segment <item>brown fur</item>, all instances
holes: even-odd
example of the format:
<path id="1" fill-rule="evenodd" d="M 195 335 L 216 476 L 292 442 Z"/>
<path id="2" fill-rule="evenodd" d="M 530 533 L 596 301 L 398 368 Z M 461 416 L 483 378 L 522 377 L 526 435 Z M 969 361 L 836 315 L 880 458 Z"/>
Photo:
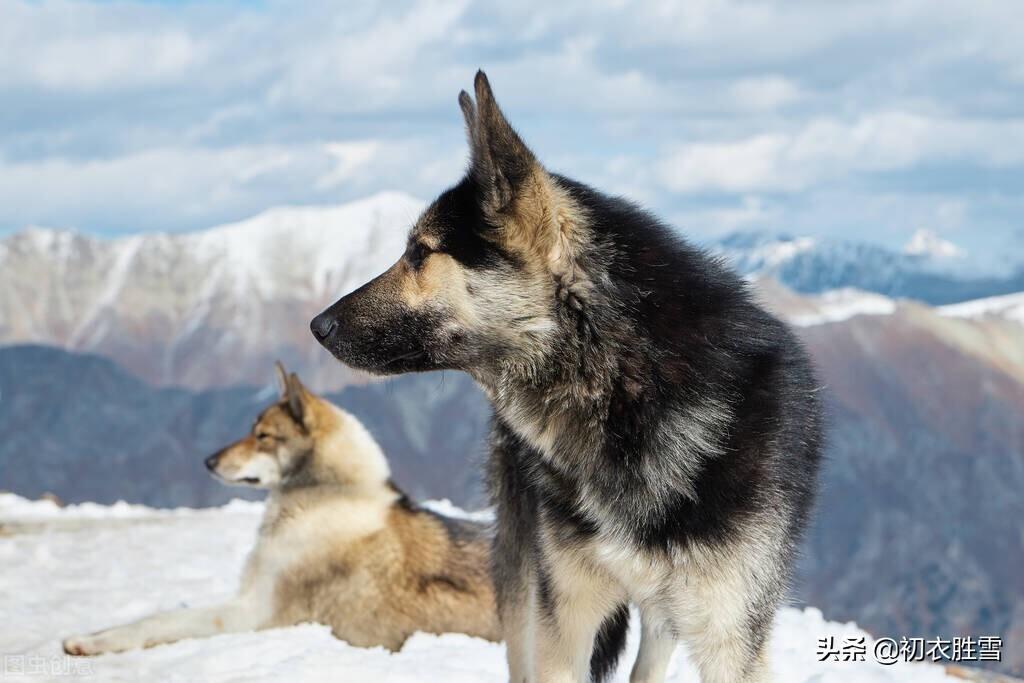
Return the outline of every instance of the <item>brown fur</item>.
<path id="1" fill-rule="evenodd" d="M 494 641 L 500 638 L 493 586 L 489 573 L 490 536 L 483 525 L 442 516 L 416 506 L 390 482 L 387 461 L 374 440 L 354 417 L 306 390 L 297 377 L 280 370 L 282 398 L 259 415 L 250 434 L 207 459 L 207 466 L 225 481 L 271 489 L 257 542 L 245 565 L 237 598 L 223 605 L 157 614 L 132 624 L 64 641 L 67 653 L 86 655 L 125 650 L 234 631 L 257 630 L 314 621 L 328 625 L 336 637 L 360 647 L 382 646 L 395 651 L 416 631 L 432 633 L 460 632 Z"/>
<path id="2" fill-rule="evenodd" d="M 381 528 L 352 537 L 329 539 L 311 548 L 277 577 L 274 589 L 274 614 L 270 625 L 287 625 L 311 620 L 329 625 L 337 637 L 356 646 L 382 646 L 396 651 L 416 631 L 440 634 L 453 631 L 499 641 L 492 586 L 488 571 L 490 540 L 480 525 L 445 518 L 415 506 L 390 483 L 375 476 L 360 459 L 362 434 L 352 429 L 353 418 L 304 388 L 296 379 L 290 379 L 289 395 L 263 413 L 253 428 L 253 434 L 227 450 L 229 455 L 261 443 L 253 437 L 258 433 L 286 440 L 286 463 L 304 457 L 302 478 L 310 480 L 306 485 L 291 488 L 286 480 L 280 491 L 272 492 L 273 501 L 263 527 L 287 535 L 292 525 L 301 526 L 308 511 L 330 505 L 335 497 L 344 493 L 371 509 L 379 506 L 383 514 Z M 300 391 L 302 421 L 295 420 L 290 395 Z M 339 485 L 349 490 L 345 493 L 334 488 Z"/>
<path id="3" fill-rule="evenodd" d="M 274 593 L 275 614 L 272 625 L 286 625 L 310 620 L 329 625 L 337 638 L 360 647 L 382 646 L 395 651 L 416 631 L 431 633 L 459 632 L 493 641 L 499 640 L 493 591 L 487 568 L 489 543 L 482 534 L 470 539 L 454 539 L 445 524 L 436 514 L 407 505 L 400 496 L 389 508 L 385 528 L 363 538 L 314 551 L 279 577 Z M 281 508 L 284 515 L 295 514 L 286 508 Z"/>

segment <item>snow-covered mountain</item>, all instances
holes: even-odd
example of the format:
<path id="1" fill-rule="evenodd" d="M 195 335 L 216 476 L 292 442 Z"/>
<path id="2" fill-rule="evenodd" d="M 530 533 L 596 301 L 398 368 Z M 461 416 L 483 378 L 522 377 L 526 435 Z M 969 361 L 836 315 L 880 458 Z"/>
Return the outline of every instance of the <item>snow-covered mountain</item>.
<path id="1" fill-rule="evenodd" d="M 154 611 L 221 601 L 234 592 L 245 556 L 253 542 L 263 505 L 237 502 L 217 509 L 156 511 L 136 506 L 82 506 L 61 510 L 50 504 L 0 494 L 0 547 L 6 565 L 0 595 L 6 618 L 0 626 L 0 652 L 17 654 L 23 663 L 34 662 L 39 671 L 12 668 L 13 657 L 8 654 L 5 680 L 28 681 L 73 679 L 135 681 L 362 681 L 470 683 L 507 680 L 503 646 L 458 634 L 437 635 L 415 634 L 399 653 L 353 647 L 332 638 L 327 627 L 309 624 L 254 633 L 228 634 L 95 658 L 66 658 L 60 650 L 60 639 L 74 633 L 87 632 L 135 619 Z M 817 609 L 780 611 L 769 646 L 776 680 L 791 683 L 833 682 L 838 683 L 951 683 L 962 678 L 948 675 L 940 665 L 898 662 L 887 667 L 873 660 L 873 638 L 855 625 L 826 621 Z M 818 642 L 831 637 L 838 648 L 863 638 L 866 661 L 819 661 Z M 696 669 L 681 649 L 671 664 L 668 681 L 697 681 Z M 638 644 L 635 622 L 626 653 L 614 681 L 625 681 Z"/>
<path id="2" fill-rule="evenodd" d="M 313 379 L 318 386 L 337 386 L 345 381 L 344 371 L 316 346 L 308 332 L 308 319 L 339 295 L 384 270 L 403 250 L 406 231 L 423 206 L 420 201 L 400 193 L 388 192 L 340 206 L 276 208 L 237 223 L 189 234 L 142 234 L 108 241 L 66 231 L 32 228 L 0 241 L 0 343 L 48 343 L 72 350 L 90 351 L 111 357 L 140 376 L 156 383 L 200 387 L 262 382 L 270 363 L 278 356 Z"/>
<path id="3" fill-rule="evenodd" d="M 923 228 L 917 230 L 903 247 L 904 253 L 926 257 L 939 262 L 966 258 L 966 252 L 955 244 L 940 237 L 932 231 Z"/>
<path id="4" fill-rule="evenodd" d="M 773 234 L 765 232 L 746 232 L 734 233 L 706 246 L 711 250 L 723 256 L 744 274 L 756 277 L 773 277 L 795 291 L 803 293 L 820 293 L 836 289 L 851 288 L 889 296 L 914 299 L 935 305 L 955 303 L 967 300 L 1024 291 L 1024 261 L 1016 265 L 995 267 L 973 260 L 957 246 L 927 231 L 918 231 L 901 252 L 872 243 Z"/>
<path id="5" fill-rule="evenodd" d="M 422 201 L 398 192 L 385 192 L 352 203 L 329 207 L 287 207 L 272 209 L 244 221 L 187 234 L 141 234 L 109 241 L 67 231 L 32 228 L 0 240 L 0 344 L 39 343 L 108 356 L 148 382 L 202 388 L 263 383 L 269 364 L 278 357 L 309 377 L 318 389 L 337 389 L 354 378 L 315 344 L 308 332 L 308 320 L 331 301 L 385 269 L 402 252 L 407 229 L 423 207 Z M 1024 269 L 1013 275 L 985 275 L 953 245 L 922 231 L 900 252 L 869 244 L 738 232 L 711 246 L 751 277 L 773 277 L 797 292 L 819 294 L 840 288 L 942 304 L 1024 290 Z M 849 296 L 836 294 L 833 309 Z"/>
<path id="6" fill-rule="evenodd" d="M 945 306 L 939 308 L 940 313 L 945 316 L 977 319 L 992 318 L 1001 318 L 1014 321 L 1024 325 L 1024 292 L 981 299 Z"/>

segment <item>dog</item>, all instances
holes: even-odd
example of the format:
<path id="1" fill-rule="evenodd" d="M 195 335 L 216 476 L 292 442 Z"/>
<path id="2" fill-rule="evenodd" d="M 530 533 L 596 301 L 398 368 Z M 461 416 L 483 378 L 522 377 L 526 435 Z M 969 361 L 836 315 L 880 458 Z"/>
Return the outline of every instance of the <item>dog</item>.
<path id="1" fill-rule="evenodd" d="M 630 678 L 636 683 L 662 680 L 677 641 L 685 641 L 705 683 L 752 683 L 770 680 L 766 645 L 776 610 L 785 594 L 799 540 L 813 507 L 823 438 L 822 412 L 813 367 L 800 343 L 785 325 L 756 304 L 742 279 L 646 211 L 544 168 L 502 114 L 484 72 L 476 73 L 475 99 L 463 91 L 459 97 L 471 147 L 468 173 L 427 207 L 410 231 L 405 252 L 389 270 L 333 304 L 310 322 L 313 335 L 341 362 L 379 375 L 450 368 L 468 372 L 490 397 L 494 414 L 487 476 L 497 515 L 493 568 L 511 681 L 585 681 L 591 651 L 631 602 L 641 611 L 641 648 Z"/>
<path id="2" fill-rule="evenodd" d="M 123 626 L 63 641 L 64 651 L 74 655 L 91 655 L 153 646 L 182 639 L 316 622 L 328 625 L 336 637 L 358 647 L 380 646 L 397 651 L 416 630 L 431 633 L 460 632 L 492 641 L 501 639 L 489 569 L 490 533 L 485 525 L 445 517 L 416 505 L 390 482 L 388 461 L 372 437 L 356 418 L 307 390 L 296 375 L 277 365 L 281 399 L 258 415 L 249 435 L 206 459 L 206 467 L 224 483 L 268 489 L 269 494 L 256 545 L 247 559 L 237 596 L 223 605 L 163 612 Z"/>

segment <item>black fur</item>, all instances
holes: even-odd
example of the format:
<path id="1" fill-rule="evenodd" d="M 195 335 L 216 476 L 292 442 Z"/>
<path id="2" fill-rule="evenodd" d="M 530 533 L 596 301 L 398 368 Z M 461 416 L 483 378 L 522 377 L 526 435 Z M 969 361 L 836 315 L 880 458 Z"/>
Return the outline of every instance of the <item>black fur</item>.
<path id="1" fill-rule="evenodd" d="M 457 318 L 432 308 L 411 311 L 390 302 L 385 287 L 369 283 L 324 312 L 341 322 L 338 338 L 323 342 L 339 359 L 379 373 L 449 367 L 468 371 L 491 393 L 496 411 L 489 468 L 490 490 L 497 509 L 494 570 L 499 605 L 513 605 L 533 585 L 542 614 L 560 609 L 539 539 L 543 532 L 556 547 L 585 549 L 592 538 L 667 561 L 695 548 L 735 563 L 726 553 L 742 541 L 771 538 L 771 552 L 763 567 L 740 563 L 750 582 L 744 661 L 737 663 L 737 678 L 754 666 L 789 573 L 798 539 L 807 523 L 816 487 L 822 441 L 817 382 L 805 351 L 788 327 L 756 305 L 739 276 L 639 207 L 541 169 L 500 113 L 484 77 L 477 75 L 477 110 L 465 94 L 459 98 L 470 130 L 472 161 L 468 176 L 441 196 L 422 218 L 443 251 L 475 275 L 469 281 L 501 286 L 514 289 L 503 324 L 441 337 L 437 330 L 458 327 Z M 515 199 L 533 172 L 556 191 L 548 196 L 568 197 L 576 223 L 556 262 L 526 246 L 507 247 L 501 227 L 516 220 Z M 508 335 L 521 321 L 514 315 L 523 297 L 539 296 L 545 318 L 535 328 L 554 332 Z M 419 347 L 423 357 L 397 367 L 387 360 L 395 348 Z M 542 225 L 517 225 L 518 231 L 552 230 L 554 207 L 541 206 L 526 215 L 547 217 Z M 620 609 L 606 615 L 598 640 L 614 633 Z M 535 274 L 540 266 L 550 268 L 551 282 L 538 285 Z M 535 305 L 525 317 L 532 323 L 539 315 Z M 506 314 L 490 302 L 489 316 Z M 405 257 L 419 263 L 422 254 Z"/>
<path id="2" fill-rule="evenodd" d="M 492 557 L 492 572 L 499 606 L 522 595 L 521 578 L 532 569 L 540 573 L 539 590 L 541 603 L 551 600 L 545 594 L 547 582 L 543 580 L 543 566 L 534 548 L 538 503 L 533 482 L 535 476 L 530 470 L 540 459 L 529 455 L 530 447 L 498 420 L 492 426 L 492 456 L 488 462 L 488 483 L 492 500 L 506 502 L 496 507 L 496 526 L 503 532 L 496 535 Z M 628 606 L 624 604 L 610 614 L 602 624 L 595 639 L 590 665 L 591 680 L 596 683 L 606 680 L 613 673 L 625 647 L 629 623 Z"/>
<path id="3" fill-rule="evenodd" d="M 629 610 L 627 605 L 623 604 L 609 615 L 602 625 L 595 640 L 590 666 L 591 681 L 598 683 L 605 680 L 614 673 L 619 659 L 625 647 L 629 624 Z"/>

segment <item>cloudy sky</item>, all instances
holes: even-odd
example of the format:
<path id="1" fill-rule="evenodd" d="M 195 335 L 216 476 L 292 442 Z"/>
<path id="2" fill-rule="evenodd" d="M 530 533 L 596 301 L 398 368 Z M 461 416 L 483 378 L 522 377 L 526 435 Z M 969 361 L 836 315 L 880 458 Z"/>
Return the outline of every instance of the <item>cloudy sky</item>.
<path id="1" fill-rule="evenodd" d="M 0 0 L 0 234 L 32 224 L 76 228 L 99 234 L 190 230 L 241 218 L 278 204 L 335 203 L 392 188 L 428 199 L 456 179 L 467 157 L 456 96 L 484 66 L 507 114 L 548 167 L 645 204 L 693 235 L 707 237 L 740 229 L 763 229 L 875 240 L 899 247 L 919 228 L 931 230 L 977 253 L 1024 241 L 1020 218 L 1024 209 L 1024 8 L 1016 1 L 885 0 L 878 2 L 589 1 L 480 3 L 421 0 L 389 3 L 325 2 L 72 2 Z"/>

